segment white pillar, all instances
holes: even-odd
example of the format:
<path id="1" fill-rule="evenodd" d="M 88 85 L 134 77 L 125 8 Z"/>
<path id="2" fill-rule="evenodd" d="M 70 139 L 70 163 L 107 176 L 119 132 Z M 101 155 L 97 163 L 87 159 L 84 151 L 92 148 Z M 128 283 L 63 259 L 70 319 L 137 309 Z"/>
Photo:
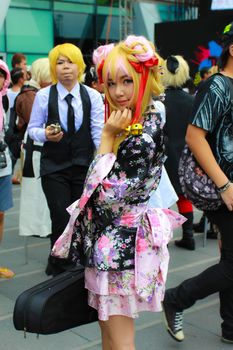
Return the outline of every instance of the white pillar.
<path id="1" fill-rule="evenodd" d="M 6 15 L 10 4 L 10 0 L 0 0 L 0 29 L 1 31 Z"/>

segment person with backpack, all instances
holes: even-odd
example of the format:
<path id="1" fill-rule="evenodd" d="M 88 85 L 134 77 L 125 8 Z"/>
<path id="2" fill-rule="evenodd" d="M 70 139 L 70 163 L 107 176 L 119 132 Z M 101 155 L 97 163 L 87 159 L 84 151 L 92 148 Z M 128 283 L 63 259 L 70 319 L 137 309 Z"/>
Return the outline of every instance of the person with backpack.
<path id="1" fill-rule="evenodd" d="M 51 238 L 51 248 L 64 230 L 69 220 L 69 215 L 66 209 L 73 201 L 81 196 L 87 171 L 93 157 L 95 149 L 99 146 L 101 133 L 104 121 L 104 108 L 102 98 L 99 92 L 81 84 L 85 68 L 85 64 L 80 49 L 72 44 L 66 43 L 55 47 L 49 52 L 50 72 L 53 85 L 40 90 L 36 95 L 33 105 L 28 129 L 30 137 L 35 141 L 43 143 L 41 154 L 40 172 L 42 187 L 46 197 L 52 223 Z M 69 267 L 70 263 L 54 257 L 49 256 L 46 275 L 56 275 Z"/>
<path id="2" fill-rule="evenodd" d="M 21 86 L 21 88 L 14 100 L 13 105 L 10 110 L 9 126 L 5 137 L 14 158 L 18 159 L 20 156 L 22 141 L 29 122 L 31 112 L 36 93 L 39 89 L 50 85 L 51 81 L 48 69 L 49 65 L 48 58 L 39 58 L 33 62 L 31 69 L 31 79 Z M 18 67 L 13 69 L 12 71 L 22 69 Z"/>
<path id="3" fill-rule="evenodd" d="M 188 127 L 186 137 L 186 141 L 191 151 L 203 170 L 215 184 L 222 200 L 222 204 L 217 210 L 205 210 L 205 214 L 211 223 L 215 225 L 220 233 L 221 237 L 221 255 L 220 262 L 208 268 L 198 275 L 182 282 L 181 284 L 174 288 L 168 289 L 165 293 L 163 304 L 167 330 L 172 337 L 177 341 L 181 341 L 184 339 L 182 315 L 184 310 L 192 306 L 196 301 L 204 298 L 214 293 L 219 292 L 220 304 L 220 314 L 223 321 L 221 325 L 222 333 L 221 340 L 226 343 L 233 344 L 233 182 L 233 115 L 232 111 L 233 89 L 233 22 L 225 27 L 222 39 L 222 52 L 220 58 L 220 74 L 212 75 L 202 86 L 199 90 L 194 102 L 193 117 L 193 121 Z"/>

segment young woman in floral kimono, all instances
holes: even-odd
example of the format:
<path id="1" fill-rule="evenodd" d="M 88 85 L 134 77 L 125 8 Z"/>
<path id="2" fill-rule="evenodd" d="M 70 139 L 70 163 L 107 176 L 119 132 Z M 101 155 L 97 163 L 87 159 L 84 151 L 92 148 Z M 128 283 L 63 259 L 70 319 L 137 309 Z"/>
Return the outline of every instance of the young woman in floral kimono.
<path id="1" fill-rule="evenodd" d="M 103 350 L 135 350 L 134 337 L 134 320 L 140 311 L 161 311 L 161 301 L 163 300 L 169 257 L 167 245 L 172 236 L 172 229 L 182 224 L 184 220 L 182 216 L 168 209 L 152 209 L 147 206 L 151 191 L 157 188 L 160 180 L 162 166 L 165 161 L 161 117 L 154 107 L 152 96 L 160 95 L 161 89 L 159 82 L 158 58 L 152 45 L 143 37 L 130 36 L 116 46 L 112 44 L 99 47 L 94 53 L 94 59 L 100 80 L 104 82 L 106 98 L 106 121 L 102 134 L 101 144 L 97 155 L 89 169 L 83 194 L 80 199 L 68 207 L 71 217 L 66 229 L 54 245 L 53 254 L 65 258 L 69 255 L 76 261 L 85 265 L 85 285 L 89 292 L 89 304 L 98 311 L 99 323 L 101 327 Z"/>

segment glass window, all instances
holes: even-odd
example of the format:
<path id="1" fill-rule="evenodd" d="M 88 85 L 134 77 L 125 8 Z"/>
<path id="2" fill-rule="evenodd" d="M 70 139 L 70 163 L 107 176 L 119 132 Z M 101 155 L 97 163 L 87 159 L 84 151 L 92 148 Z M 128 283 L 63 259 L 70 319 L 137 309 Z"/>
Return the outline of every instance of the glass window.
<path id="1" fill-rule="evenodd" d="M 54 13 L 55 31 L 55 38 L 61 38 L 76 39 L 80 38 L 81 40 L 94 38 L 95 36 L 97 39 L 105 39 L 108 28 L 108 16 L 100 15 L 96 15 L 96 29 L 95 27 L 93 15 L 80 13 L 59 12 L 59 11 Z M 111 25 L 109 35 L 109 39 L 114 40 L 119 40 L 119 17 L 112 16 L 111 21 Z"/>
<path id="2" fill-rule="evenodd" d="M 65 38 L 92 38 L 93 36 L 93 24 L 92 15 L 78 13 L 62 12 L 55 12 L 54 14 L 55 30 L 55 35 L 56 37 Z"/>
<path id="3" fill-rule="evenodd" d="M 108 31 L 108 17 L 98 15 L 97 18 L 97 32 L 100 33 L 100 37 L 102 40 L 106 39 L 107 36 L 109 40 L 110 41 L 115 40 L 113 41 L 119 40 L 119 17 L 113 16 L 112 16 L 111 20 L 111 24 L 109 34 Z"/>
<path id="4" fill-rule="evenodd" d="M 10 8 L 7 15 L 6 20 L 6 30 L 7 40 L 6 44 L 8 52 L 22 52 L 24 53 L 29 52 L 39 54 L 41 53 L 46 54 L 53 46 L 53 27 L 52 12 L 48 11 L 37 10 L 33 10 L 17 9 Z"/>

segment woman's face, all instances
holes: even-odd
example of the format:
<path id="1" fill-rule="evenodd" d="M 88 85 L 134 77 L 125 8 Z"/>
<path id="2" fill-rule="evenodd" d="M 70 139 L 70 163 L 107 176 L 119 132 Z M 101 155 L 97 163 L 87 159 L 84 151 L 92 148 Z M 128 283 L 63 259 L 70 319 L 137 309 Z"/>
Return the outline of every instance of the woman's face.
<path id="1" fill-rule="evenodd" d="M 5 76 L 0 72 L 0 92 L 2 90 L 5 80 Z"/>
<path id="2" fill-rule="evenodd" d="M 119 68 L 115 80 L 110 76 L 109 77 L 107 82 L 108 90 L 110 96 L 114 104 L 115 105 L 116 105 L 118 109 L 123 111 L 126 108 L 133 108 L 132 103 L 134 92 L 134 83 L 132 77 L 127 74 L 123 69 Z"/>

